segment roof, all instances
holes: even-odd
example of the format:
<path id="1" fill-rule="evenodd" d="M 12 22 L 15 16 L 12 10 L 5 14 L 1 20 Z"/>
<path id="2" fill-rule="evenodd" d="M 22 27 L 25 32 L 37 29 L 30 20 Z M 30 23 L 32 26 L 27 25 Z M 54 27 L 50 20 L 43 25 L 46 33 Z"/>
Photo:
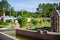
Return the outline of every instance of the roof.
<path id="1" fill-rule="evenodd" d="M 13 16 L 4 16 L 9 19 L 13 18 Z M 3 16 L 0 16 L 1 19 Z"/>
<path id="2" fill-rule="evenodd" d="M 56 11 L 60 17 L 60 10 L 56 10 Z"/>

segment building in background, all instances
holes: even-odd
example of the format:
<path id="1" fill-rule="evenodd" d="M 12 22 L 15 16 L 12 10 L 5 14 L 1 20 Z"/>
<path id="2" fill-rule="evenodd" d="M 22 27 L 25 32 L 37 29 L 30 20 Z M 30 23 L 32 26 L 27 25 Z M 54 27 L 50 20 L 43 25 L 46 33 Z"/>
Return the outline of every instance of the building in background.
<path id="1" fill-rule="evenodd" d="M 12 16 L 0 16 L 0 21 L 4 21 L 5 22 L 5 20 L 11 20 L 13 23 L 16 18 Z M 4 17 L 4 20 L 3 19 Z"/>
<path id="2" fill-rule="evenodd" d="M 51 23 L 52 31 L 55 32 L 60 32 L 60 10 L 54 10 L 52 15 L 51 16 Z"/>

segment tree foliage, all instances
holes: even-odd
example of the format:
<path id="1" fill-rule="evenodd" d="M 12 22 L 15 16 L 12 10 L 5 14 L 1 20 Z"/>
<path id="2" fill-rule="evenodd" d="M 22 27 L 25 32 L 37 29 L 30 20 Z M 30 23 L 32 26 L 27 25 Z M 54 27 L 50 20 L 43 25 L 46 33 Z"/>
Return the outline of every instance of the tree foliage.
<path id="1" fill-rule="evenodd" d="M 47 3 L 48 4 L 43 3 L 42 5 L 41 2 L 38 6 L 38 8 L 36 9 L 38 13 L 39 13 L 43 14 L 40 16 L 49 17 L 51 16 L 49 15 L 53 10 L 58 9 L 58 4 L 54 3 L 53 4 Z"/>
<path id="2" fill-rule="evenodd" d="M 8 11 L 10 7 L 10 4 L 6 1 L 8 0 L 4 0 L 0 1 L 0 14 L 3 15 L 1 13 Z"/>
<path id="3" fill-rule="evenodd" d="M 27 18 L 24 17 L 20 18 L 20 17 L 17 19 L 20 25 L 20 27 L 23 27 L 27 25 Z"/>
<path id="4" fill-rule="evenodd" d="M 30 12 L 25 10 L 15 11 L 13 7 L 11 7 L 11 6 L 8 2 L 7 0 L 4 0 L 0 1 L 0 17 L 2 14 L 4 8 L 4 13 L 5 11 L 6 15 L 15 16 L 16 16 L 16 17 L 20 15 L 21 16 L 23 16 L 29 18 L 30 17 L 31 18 L 35 18 L 46 17 L 50 17 L 51 12 L 56 9 L 58 9 L 58 4 L 56 3 L 50 4 L 52 3 L 40 3 L 36 9 L 38 11 L 34 12 Z"/>
<path id="5" fill-rule="evenodd" d="M 13 7 L 11 7 L 11 16 L 15 16 L 16 15 Z"/>

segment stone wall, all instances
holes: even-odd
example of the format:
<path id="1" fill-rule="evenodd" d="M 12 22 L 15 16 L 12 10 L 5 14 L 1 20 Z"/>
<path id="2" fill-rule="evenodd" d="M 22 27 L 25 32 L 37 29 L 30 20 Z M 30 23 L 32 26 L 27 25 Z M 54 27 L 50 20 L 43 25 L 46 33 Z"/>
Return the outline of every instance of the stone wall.
<path id="1" fill-rule="evenodd" d="M 22 35 L 35 38 L 40 38 L 46 40 L 60 40 L 60 36 L 56 35 L 52 34 L 54 33 L 50 34 L 46 34 L 48 33 L 46 32 L 41 33 L 41 31 L 35 32 L 28 31 L 24 30 L 16 29 L 16 34 L 18 35 Z"/>

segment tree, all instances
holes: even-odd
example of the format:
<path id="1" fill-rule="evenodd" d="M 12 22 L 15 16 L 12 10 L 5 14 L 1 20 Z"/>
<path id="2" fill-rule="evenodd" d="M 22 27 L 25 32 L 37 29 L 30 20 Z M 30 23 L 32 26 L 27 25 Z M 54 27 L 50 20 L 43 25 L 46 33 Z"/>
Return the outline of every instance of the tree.
<path id="1" fill-rule="evenodd" d="M 10 4 L 6 1 L 8 0 L 2 0 L 0 3 L 0 13 L 4 13 L 9 10 L 10 6 Z"/>
<path id="2" fill-rule="evenodd" d="M 54 2 L 53 7 L 55 10 L 59 9 L 59 8 L 58 4 L 55 3 Z"/>
<path id="3" fill-rule="evenodd" d="M 38 6 L 37 10 L 36 8 L 37 12 L 38 12 L 43 14 L 47 16 L 45 17 L 50 17 L 50 13 L 54 10 L 58 8 L 58 4 L 54 3 L 52 4 L 48 3 L 44 4 L 45 3 L 41 4 L 41 2 Z"/>
<path id="4" fill-rule="evenodd" d="M 60 11 L 60 2 L 59 4 L 59 7 L 58 7 Z"/>
<path id="5" fill-rule="evenodd" d="M 15 16 L 15 12 L 13 7 L 11 7 L 11 16 Z"/>
<path id="6" fill-rule="evenodd" d="M 31 12 L 24 10 L 19 11 L 17 12 L 17 16 L 20 16 L 18 15 L 26 17 L 31 17 Z"/>

